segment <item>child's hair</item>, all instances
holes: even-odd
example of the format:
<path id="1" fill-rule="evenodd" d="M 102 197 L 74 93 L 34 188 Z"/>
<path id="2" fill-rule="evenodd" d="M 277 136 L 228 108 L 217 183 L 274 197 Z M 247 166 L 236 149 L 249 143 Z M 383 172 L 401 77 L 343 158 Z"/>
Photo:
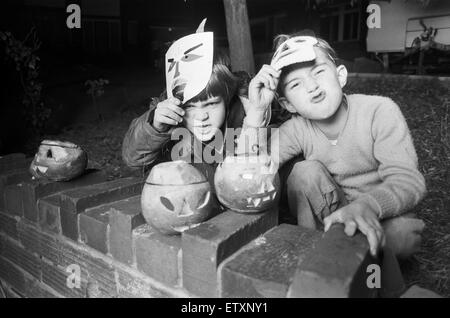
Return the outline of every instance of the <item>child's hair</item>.
<path id="1" fill-rule="evenodd" d="M 215 50 L 214 54 L 213 61 L 212 73 L 209 81 L 206 87 L 199 94 L 188 101 L 189 102 L 194 102 L 203 101 L 215 96 L 223 97 L 226 107 L 236 93 L 238 86 L 239 79 L 232 73 L 231 68 L 231 62 L 227 54 L 221 50 Z"/>

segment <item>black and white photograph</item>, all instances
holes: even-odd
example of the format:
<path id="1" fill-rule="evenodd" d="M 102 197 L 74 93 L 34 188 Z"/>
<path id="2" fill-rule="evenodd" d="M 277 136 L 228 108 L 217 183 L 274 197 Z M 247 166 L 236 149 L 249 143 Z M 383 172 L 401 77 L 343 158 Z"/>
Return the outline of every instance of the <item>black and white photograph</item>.
<path id="1" fill-rule="evenodd" d="M 297 311 L 299 298 L 368 298 L 373 299 L 450 298 L 450 1 L 438 0 L 7 0 L 0 2 L 0 280 L 0 298 L 154 298 L 150 306 L 176 314 L 274 313 L 288 305 Z"/>

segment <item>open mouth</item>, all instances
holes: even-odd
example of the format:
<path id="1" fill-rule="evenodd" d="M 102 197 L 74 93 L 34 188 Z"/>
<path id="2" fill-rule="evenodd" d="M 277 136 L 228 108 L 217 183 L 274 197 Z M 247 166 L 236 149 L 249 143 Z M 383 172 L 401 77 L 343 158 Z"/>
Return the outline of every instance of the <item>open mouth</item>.
<path id="1" fill-rule="evenodd" d="M 321 92 L 313 97 L 312 97 L 310 101 L 313 103 L 318 103 L 324 100 L 326 96 L 326 93 L 322 91 Z"/>
<path id="2" fill-rule="evenodd" d="M 175 80 L 172 85 L 172 92 L 173 96 L 182 101 L 184 100 L 184 90 L 187 85 L 187 81 L 183 78 L 179 78 Z"/>

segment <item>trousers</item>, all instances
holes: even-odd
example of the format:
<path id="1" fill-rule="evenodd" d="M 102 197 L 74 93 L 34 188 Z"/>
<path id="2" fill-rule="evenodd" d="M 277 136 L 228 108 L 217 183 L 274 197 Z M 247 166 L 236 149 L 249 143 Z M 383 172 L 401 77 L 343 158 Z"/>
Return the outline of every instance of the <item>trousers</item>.
<path id="1" fill-rule="evenodd" d="M 287 219 L 294 220 L 297 224 L 308 228 L 322 230 L 323 228 L 323 220 L 328 216 L 340 208 L 350 203 L 346 198 L 343 191 L 330 174 L 326 167 L 320 161 L 308 160 L 303 160 L 303 158 L 297 158 L 285 164 L 279 171 L 282 186 L 283 185 L 280 203 L 281 205 L 280 212 L 288 211 L 289 215 L 280 216 Z M 398 258 L 402 259 L 410 257 L 420 249 L 421 239 L 421 234 L 425 225 L 423 221 L 417 218 L 411 213 L 407 213 L 390 219 L 380 220 L 385 234 L 386 244 Z"/>

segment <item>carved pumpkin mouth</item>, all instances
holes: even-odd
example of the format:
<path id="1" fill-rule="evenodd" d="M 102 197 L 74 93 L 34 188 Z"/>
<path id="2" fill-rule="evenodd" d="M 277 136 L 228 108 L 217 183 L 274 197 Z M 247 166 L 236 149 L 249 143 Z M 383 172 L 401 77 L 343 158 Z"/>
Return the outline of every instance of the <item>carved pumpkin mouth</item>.
<path id="1" fill-rule="evenodd" d="M 247 198 L 247 207 L 250 208 L 257 208 L 259 207 L 261 203 L 263 203 L 267 201 L 271 201 L 275 200 L 277 193 L 274 186 L 273 186 L 272 182 L 268 181 L 262 183 L 260 188 L 258 192 L 251 197 Z"/>

